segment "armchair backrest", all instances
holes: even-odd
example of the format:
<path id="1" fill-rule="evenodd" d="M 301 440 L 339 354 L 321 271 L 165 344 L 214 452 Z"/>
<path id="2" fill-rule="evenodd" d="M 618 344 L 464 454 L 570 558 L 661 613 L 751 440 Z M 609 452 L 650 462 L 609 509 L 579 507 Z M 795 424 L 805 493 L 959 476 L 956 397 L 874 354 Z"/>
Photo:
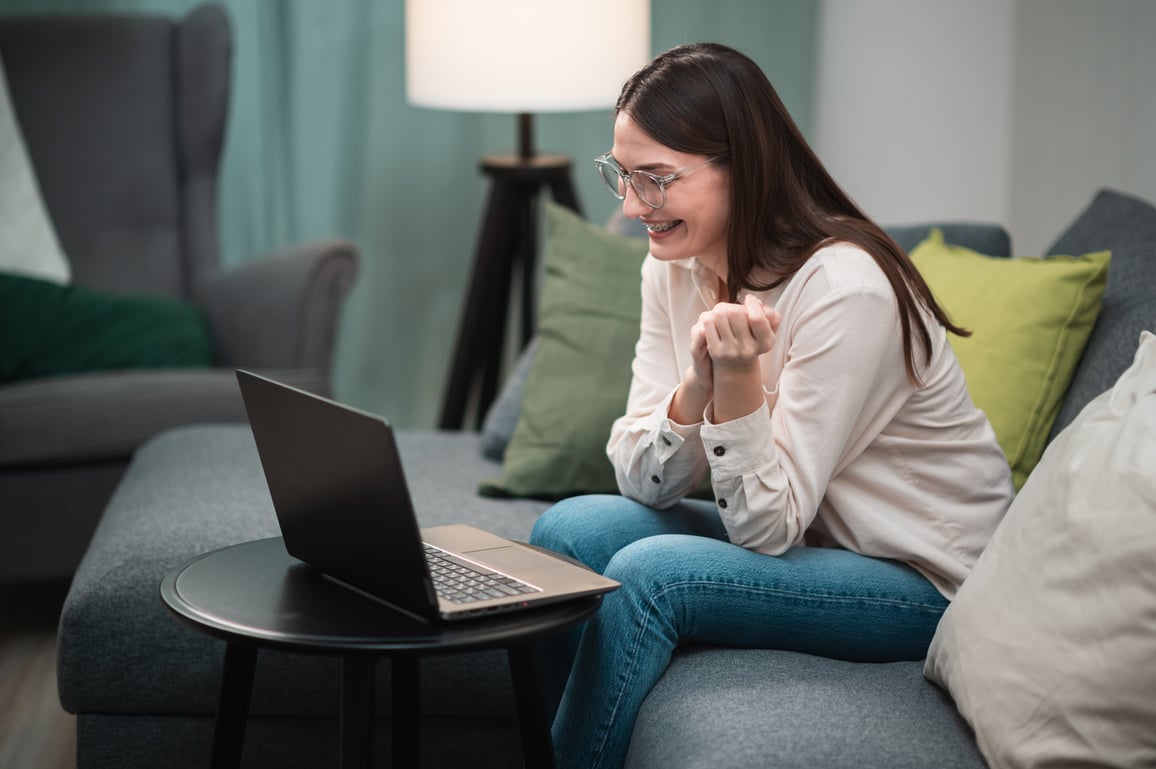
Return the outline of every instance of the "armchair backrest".
<path id="1" fill-rule="evenodd" d="M 218 268 L 216 188 L 229 97 L 231 41 L 228 19 L 219 7 L 207 4 L 179 20 L 149 15 L 20 16 L 0 19 L 0 48 L 12 101 L 46 205 L 78 284 L 111 291 L 190 297 L 195 277 Z"/>

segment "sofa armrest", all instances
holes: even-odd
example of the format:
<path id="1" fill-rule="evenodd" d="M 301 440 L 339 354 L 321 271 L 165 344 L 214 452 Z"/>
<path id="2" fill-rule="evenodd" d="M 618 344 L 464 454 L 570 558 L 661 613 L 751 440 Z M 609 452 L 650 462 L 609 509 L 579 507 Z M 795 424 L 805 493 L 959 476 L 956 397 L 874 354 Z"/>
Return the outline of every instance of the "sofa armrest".
<path id="1" fill-rule="evenodd" d="M 221 365 L 260 368 L 311 368 L 329 372 L 331 365 L 340 311 L 357 271 L 357 251 L 353 243 L 337 240 L 328 240 L 269 254 L 233 269 L 214 273 L 199 281 L 195 290 L 196 299 L 206 316 L 214 340 L 216 361 Z"/>

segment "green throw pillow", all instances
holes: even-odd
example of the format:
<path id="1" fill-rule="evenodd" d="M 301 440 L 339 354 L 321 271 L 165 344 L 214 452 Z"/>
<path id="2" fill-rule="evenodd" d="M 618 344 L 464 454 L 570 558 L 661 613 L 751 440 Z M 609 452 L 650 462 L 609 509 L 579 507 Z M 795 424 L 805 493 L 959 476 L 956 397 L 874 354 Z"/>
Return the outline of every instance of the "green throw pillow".
<path id="1" fill-rule="evenodd" d="M 640 325 L 640 268 L 649 246 L 644 239 L 623 237 L 594 226 L 567 209 L 549 203 L 546 207 L 545 275 L 541 293 L 538 322 L 538 344 L 527 379 L 520 416 L 505 453 L 501 480 L 481 485 L 481 494 L 559 499 L 573 494 L 617 491 L 614 471 L 604 451 L 613 421 L 624 413 L 631 379 L 631 363 Z"/>
<path id="2" fill-rule="evenodd" d="M 156 297 L 109 295 L 74 285 L 66 285 L 13 274 L 0 274 L 0 382 L 56 375 L 113 369 L 193 367 L 210 365 L 212 354 L 210 335 L 203 316 L 195 306 L 175 300 Z"/>
<path id="3" fill-rule="evenodd" d="M 986 413 L 1011 467 L 1016 488 L 1020 488 L 1041 457 L 1054 420 L 1097 317 L 1106 283 L 1110 252 L 1104 251 L 1078 256 L 1055 256 L 1047 258 L 995 258 L 945 243 L 941 231 L 936 230 L 909 254 L 939 302 L 955 323 L 972 331 L 972 337 L 948 336 L 964 373 L 973 402 Z"/>

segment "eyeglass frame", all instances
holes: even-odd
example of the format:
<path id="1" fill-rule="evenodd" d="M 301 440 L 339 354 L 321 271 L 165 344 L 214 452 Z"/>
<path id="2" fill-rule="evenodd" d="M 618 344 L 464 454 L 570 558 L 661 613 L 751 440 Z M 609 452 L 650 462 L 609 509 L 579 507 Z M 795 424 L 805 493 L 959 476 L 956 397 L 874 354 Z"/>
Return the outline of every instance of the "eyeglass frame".
<path id="1" fill-rule="evenodd" d="M 607 166 L 616 171 L 619 178 L 623 180 L 635 193 L 636 197 L 645 205 L 653 210 L 659 210 L 667 204 L 667 194 L 666 187 L 675 181 L 704 166 L 726 157 L 730 153 L 725 153 L 714 156 L 696 165 L 680 169 L 665 176 L 659 176 L 649 172 L 638 169 L 627 172 L 613 157 L 611 151 L 595 158 L 594 163 L 599 172 L 599 176 L 613 196 L 619 200 L 625 200 L 626 195 L 619 193 L 616 187 L 612 187 L 609 180 L 602 172 L 602 167 Z M 655 183 L 658 187 L 662 195 L 662 201 L 659 205 L 655 206 L 641 197 L 633 183 L 633 174 L 641 174 Z"/>

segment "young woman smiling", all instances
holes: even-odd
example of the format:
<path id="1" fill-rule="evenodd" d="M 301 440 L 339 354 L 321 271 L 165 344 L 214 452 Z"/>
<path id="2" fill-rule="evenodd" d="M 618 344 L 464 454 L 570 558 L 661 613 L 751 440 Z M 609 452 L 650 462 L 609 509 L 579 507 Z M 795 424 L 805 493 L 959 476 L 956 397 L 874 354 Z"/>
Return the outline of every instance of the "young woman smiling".
<path id="1" fill-rule="evenodd" d="M 810 149 L 762 71 L 746 56 L 721 45 L 680 46 L 659 56 L 626 83 L 618 100 L 612 151 L 595 162 L 626 215 L 646 223 L 651 249 L 642 269 L 642 316 L 626 413 L 614 423 L 608 448 L 622 496 L 598 495 L 566 499 L 543 514 L 531 541 L 569 555 L 622 582 L 576 640 L 558 641 L 556 685 L 564 690 L 553 727 L 559 767 L 619 767 L 623 763 L 637 711 L 680 643 L 779 648 L 852 660 L 922 659 L 941 615 L 1006 511 L 1014 493 L 1009 468 L 985 415 L 974 407 L 946 333 L 962 333 L 939 307 L 905 253 L 842 192 Z M 709 474 L 714 501 L 686 499 Z"/>

